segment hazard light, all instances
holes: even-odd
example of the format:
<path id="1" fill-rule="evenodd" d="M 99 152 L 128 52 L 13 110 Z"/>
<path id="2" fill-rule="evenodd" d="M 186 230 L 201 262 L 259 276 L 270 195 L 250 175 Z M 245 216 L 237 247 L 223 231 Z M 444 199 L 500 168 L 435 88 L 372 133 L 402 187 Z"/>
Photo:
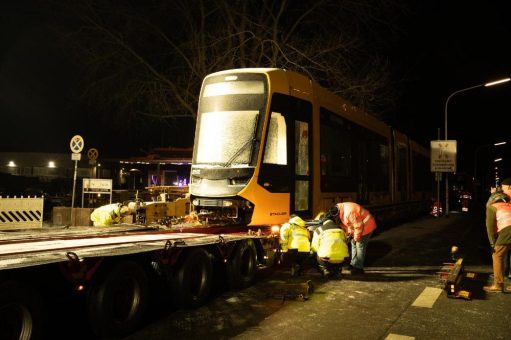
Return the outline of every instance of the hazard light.
<path id="1" fill-rule="evenodd" d="M 280 226 L 276 225 L 275 225 L 271 227 L 271 233 L 274 234 L 278 234 L 280 230 Z"/>

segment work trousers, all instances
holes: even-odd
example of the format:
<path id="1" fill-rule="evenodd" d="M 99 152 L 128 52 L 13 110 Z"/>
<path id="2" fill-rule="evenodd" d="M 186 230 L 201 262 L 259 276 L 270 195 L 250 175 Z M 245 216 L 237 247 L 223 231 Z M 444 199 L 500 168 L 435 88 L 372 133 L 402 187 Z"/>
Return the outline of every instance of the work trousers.
<path id="1" fill-rule="evenodd" d="M 502 285 L 504 281 L 503 275 L 504 271 L 504 260 L 508 252 L 511 248 L 511 244 L 507 244 L 503 245 L 495 245 L 493 255 L 492 253 L 493 270 L 494 280 L 494 284 L 498 285 Z"/>
<path id="2" fill-rule="evenodd" d="M 351 241 L 351 266 L 357 269 L 364 269 L 364 264 L 367 246 L 371 237 L 372 232 L 362 236 L 358 242 L 353 239 Z"/>

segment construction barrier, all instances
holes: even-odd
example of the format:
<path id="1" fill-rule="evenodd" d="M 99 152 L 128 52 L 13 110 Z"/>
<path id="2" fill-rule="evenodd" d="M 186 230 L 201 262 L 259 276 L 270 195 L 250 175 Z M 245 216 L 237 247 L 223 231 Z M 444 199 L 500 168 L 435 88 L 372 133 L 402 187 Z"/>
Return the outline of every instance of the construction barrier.
<path id="1" fill-rule="evenodd" d="M 10 197 L 4 198 L 0 196 L 0 229 L 20 229 L 41 228 L 43 224 L 43 216 L 44 198 L 31 197 L 9 198 Z"/>

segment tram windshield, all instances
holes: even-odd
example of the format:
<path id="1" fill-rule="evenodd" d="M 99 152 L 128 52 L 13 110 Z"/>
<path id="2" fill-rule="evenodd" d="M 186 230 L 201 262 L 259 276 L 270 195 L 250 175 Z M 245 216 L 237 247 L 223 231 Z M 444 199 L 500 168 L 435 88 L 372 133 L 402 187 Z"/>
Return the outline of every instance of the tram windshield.
<path id="1" fill-rule="evenodd" d="M 257 143 L 260 139 L 260 122 L 263 116 L 266 99 L 266 87 L 264 78 L 256 74 L 235 74 L 226 75 L 207 78 L 203 86 L 199 103 L 198 121 L 195 141 L 194 164 L 208 165 L 223 167 L 241 167 L 254 165 Z"/>

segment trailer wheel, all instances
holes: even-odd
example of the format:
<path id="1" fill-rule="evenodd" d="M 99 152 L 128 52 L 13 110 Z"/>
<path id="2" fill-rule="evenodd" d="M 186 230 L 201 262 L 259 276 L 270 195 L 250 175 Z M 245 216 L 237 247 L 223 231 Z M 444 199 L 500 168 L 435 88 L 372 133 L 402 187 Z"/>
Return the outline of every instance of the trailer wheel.
<path id="1" fill-rule="evenodd" d="M 213 268 L 211 260 L 207 252 L 201 248 L 194 248 L 186 256 L 183 263 L 178 267 L 172 278 L 172 294 L 177 305 L 183 307 L 197 307 L 201 305 L 206 301 L 210 294 L 212 282 Z"/>
<path id="2" fill-rule="evenodd" d="M 92 329 L 96 335 L 103 336 L 118 336 L 125 335 L 132 332 L 139 326 L 146 311 L 149 297 L 148 282 L 147 275 L 141 266 L 134 262 L 125 261 L 119 264 L 115 267 L 101 280 L 94 284 L 88 293 L 87 298 L 87 310 Z"/>
<path id="3" fill-rule="evenodd" d="M 0 339 L 18 339 L 22 340 L 37 339 L 41 338 L 42 328 L 42 300 L 38 294 L 31 289 L 18 282 L 12 281 L 8 281 L 0 285 Z"/>
<path id="4" fill-rule="evenodd" d="M 256 249 L 253 240 L 250 239 L 242 241 L 237 245 L 232 256 L 227 263 L 227 282 L 230 288 L 235 289 L 245 288 L 249 286 L 253 283 L 255 276 L 257 263 L 256 254 Z"/>

